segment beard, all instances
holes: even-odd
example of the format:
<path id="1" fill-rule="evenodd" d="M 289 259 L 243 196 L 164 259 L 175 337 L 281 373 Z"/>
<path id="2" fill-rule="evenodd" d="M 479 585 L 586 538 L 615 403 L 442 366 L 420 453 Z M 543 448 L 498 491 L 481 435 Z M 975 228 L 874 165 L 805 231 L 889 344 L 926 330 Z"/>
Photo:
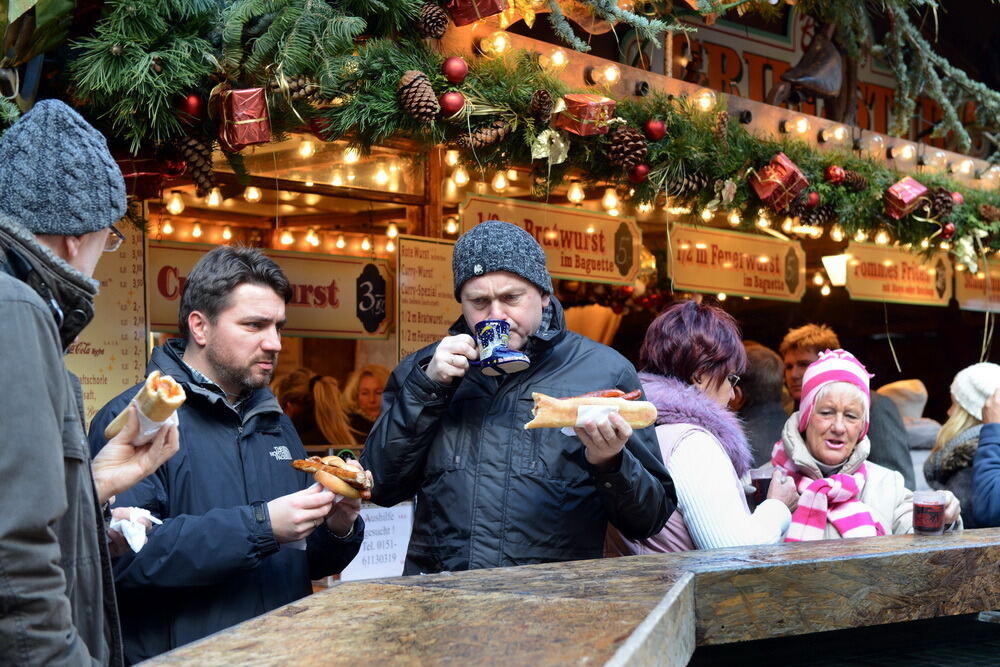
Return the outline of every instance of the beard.
<path id="1" fill-rule="evenodd" d="M 206 349 L 206 358 L 218 383 L 238 388 L 241 396 L 269 384 L 273 376 L 277 355 L 259 357 L 252 360 L 247 364 L 242 364 L 225 351 L 220 351 L 209 345 Z M 256 365 L 261 362 L 272 362 L 272 370 L 264 371 Z"/>

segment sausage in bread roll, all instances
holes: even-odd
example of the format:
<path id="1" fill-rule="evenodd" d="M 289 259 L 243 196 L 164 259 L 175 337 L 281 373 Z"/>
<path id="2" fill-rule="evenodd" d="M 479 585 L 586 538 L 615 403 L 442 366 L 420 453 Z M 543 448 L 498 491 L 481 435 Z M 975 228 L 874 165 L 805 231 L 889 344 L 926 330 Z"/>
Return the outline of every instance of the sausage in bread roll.
<path id="1" fill-rule="evenodd" d="M 371 487 L 367 475 L 362 471 L 355 468 L 347 467 L 343 459 L 336 456 L 329 456 L 323 457 L 313 456 L 308 459 L 292 461 L 292 466 L 300 470 L 313 473 L 315 480 L 326 488 L 335 493 L 346 497 L 367 499 L 371 499 Z"/>
<path id="2" fill-rule="evenodd" d="M 139 390 L 135 398 L 139 410 L 152 422 L 164 422 L 186 401 L 186 395 L 183 388 L 169 375 L 161 375 L 160 370 L 154 370 L 146 379 L 145 383 Z M 127 422 L 129 410 L 125 409 L 105 428 L 104 435 L 106 439 L 111 439 L 120 432 Z"/>
<path id="3" fill-rule="evenodd" d="M 524 429 L 576 427 L 578 423 L 579 408 L 583 406 L 608 406 L 616 408 L 620 415 L 634 428 L 644 428 L 654 423 L 657 413 L 655 405 L 646 401 L 629 400 L 620 396 L 591 396 L 587 395 L 560 399 L 535 392 L 531 394 L 535 404 L 532 411 L 533 419 L 524 425 Z"/>

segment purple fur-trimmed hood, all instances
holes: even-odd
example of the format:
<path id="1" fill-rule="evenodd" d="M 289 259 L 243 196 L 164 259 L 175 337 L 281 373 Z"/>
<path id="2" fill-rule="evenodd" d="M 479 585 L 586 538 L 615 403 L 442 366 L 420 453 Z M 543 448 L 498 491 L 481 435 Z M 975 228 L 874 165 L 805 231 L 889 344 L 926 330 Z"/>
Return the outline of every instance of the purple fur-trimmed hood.
<path id="1" fill-rule="evenodd" d="M 657 407 L 657 424 L 687 423 L 705 429 L 719 441 L 734 467 L 738 476 L 742 477 L 751 467 L 752 455 L 748 442 L 737 417 L 727 409 L 721 407 L 695 387 L 684 383 L 674 378 L 643 372 L 638 374 L 647 399 Z"/>

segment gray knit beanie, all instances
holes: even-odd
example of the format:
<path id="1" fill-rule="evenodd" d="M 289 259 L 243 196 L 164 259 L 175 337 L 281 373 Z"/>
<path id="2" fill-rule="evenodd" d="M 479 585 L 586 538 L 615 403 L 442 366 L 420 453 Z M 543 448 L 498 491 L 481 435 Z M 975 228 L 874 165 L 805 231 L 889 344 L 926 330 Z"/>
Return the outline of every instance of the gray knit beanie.
<path id="1" fill-rule="evenodd" d="M 475 226 L 459 238 L 454 247 L 452 264 L 453 268 L 455 297 L 459 302 L 461 288 L 468 280 L 491 272 L 504 271 L 515 274 L 536 285 L 547 295 L 553 292 L 551 278 L 547 269 L 544 251 L 532 236 L 516 225 L 498 220 L 488 220 Z"/>
<path id="2" fill-rule="evenodd" d="M 77 112 L 59 100 L 42 100 L 0 136 L 0 214 L 20 224 L 33 233 L 75 236 L 105 229 L 121 218 L 126 211 L 126 191 L 121 171 L 111 155 L 104 136 L 87 123 Z"/>

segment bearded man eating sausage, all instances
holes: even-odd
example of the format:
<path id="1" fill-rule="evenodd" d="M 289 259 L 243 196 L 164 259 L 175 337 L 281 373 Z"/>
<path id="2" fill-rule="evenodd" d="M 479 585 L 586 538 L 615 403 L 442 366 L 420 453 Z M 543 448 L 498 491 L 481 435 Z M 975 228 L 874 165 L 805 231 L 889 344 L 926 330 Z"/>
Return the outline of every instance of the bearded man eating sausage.
<path id="1" fill-rule="evenodd" d="M 454 289 L 463 314 L 441 341 L 411 354 L 397 366 L 384 390 L 381 414 L 366 443 L 361 462 L 374 476 L 373 501 L 386 507 L 417 495 L 415 518 L 404 575 L 601 557 L 608 521 L 630 537 L 647 537 L 661 530 L 676 501 L 672 483 L 662 464 L 653 429 L 634 430 L 616 413 L 584 422 L 571 437 L 556 429 L 524 430 L 524 424 L 532 419 L 532 391 L 562 397 L 605 389 L 640 390 L 635 368 L 614 350 L 568 330 L 538 243 L 520 227 L 492 219 L 473 228 L 457 241 L 453 256 Z M 472 333 L 476 324 L 486 319 L 506 321 L 510 328 L 508 348 L 526 354 L 531 365 L 517 373 L 491 376 L 472 363 L 480 358 Z"/>

